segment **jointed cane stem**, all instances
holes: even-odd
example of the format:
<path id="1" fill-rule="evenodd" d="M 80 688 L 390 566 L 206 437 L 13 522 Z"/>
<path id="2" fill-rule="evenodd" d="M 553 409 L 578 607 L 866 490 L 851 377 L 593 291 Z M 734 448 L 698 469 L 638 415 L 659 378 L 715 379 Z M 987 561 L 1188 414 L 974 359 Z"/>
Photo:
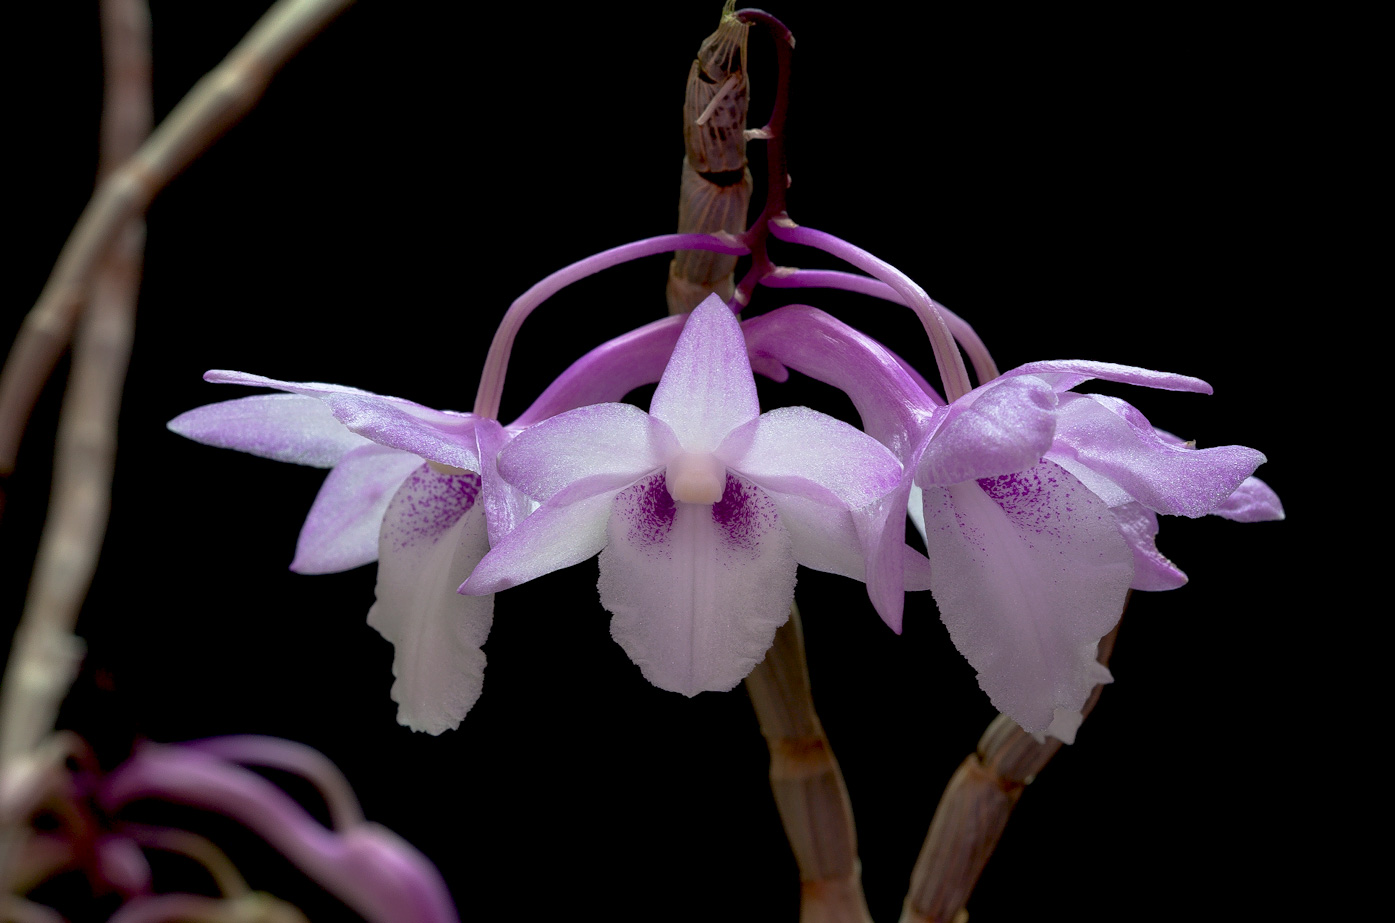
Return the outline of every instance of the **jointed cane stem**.
<path id="1" fill-rule="evenodd" d="M 813 706 L 803 640 L 802 625 L 797 606 L 792 606 L 790 620 L 777 631 L 773 647 L 745 682 L 771 755 L 770 779 L 778 809 L 801 874 L 801 923 L 871 923 L 862 890 L 854 824 L 846 786 L 830 745 Z"/>

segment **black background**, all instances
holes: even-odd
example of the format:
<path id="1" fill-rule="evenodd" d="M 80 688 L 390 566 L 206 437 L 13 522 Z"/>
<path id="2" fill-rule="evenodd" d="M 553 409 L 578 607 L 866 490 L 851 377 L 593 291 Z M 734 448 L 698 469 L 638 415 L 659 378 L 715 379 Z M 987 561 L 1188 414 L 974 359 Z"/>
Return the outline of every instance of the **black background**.
<path id="1" fill-rule="evenodd" d="M 363 3 L 353 9 L 284 69 L 261 105 L 163 193 L 152 208 L 136 345 L 124 402 L 109 542 L 79 629 L 89 646 L 87 668 L 63 717 L 116 761 L 137 735 L 163 741 L 237 732 L 282 735 L 319 747 L 350 775 L 368 814 L 420 846 L 441 867 L 467 920 L 549 917 L 592 908 L 610 920 L 796 920 L 798 881 L 765 783 L 766 756 L 744 691 L 685 699 L 649 686 L 609 637 L 591 561 L 499 597 L 483 697 L 459 730 L 433 739 L 395 725 L 389 645 L 365 625 L 375 568 L 308 578 L 285 569 L 322 473 L 194 445 L 163 429 L 178 412 L 245 392 L 200 381 L 210 367 L 345 384 L 468 411 L 494 325 L 510 301 L 544 274 L 607 246 L 674 230 L 683 87 L 692 53 L 717 22 L 718 2 L 506 13 L 490 6 Z M 1003 369 L 1045 357 L 1100 359 L 1201 376 L 1215 386 L 1214 397 L 1115 388 L 1160 426 L 1206 445 L 1251 444 L 1273 459 L 1259 472 L 1287 502 L 1283 525 L 1165 519 L 1159 545 L 1192 579 L 1179 591 L 1134 596 L 1112 665 L 1116 679 L 1078 737 L 1028 790 L 971 904 L 974 921 L 1012 921 L 1040 912 L 1082 921 L 1260 916 L 1274 908 L 1317 910 L 1309 796 L 1325 783 L 1307 758 L 1321 738 L 1308 714 L 1331 696 L 1319 665 L 1336 644 L 1303 627 L 1316 515 L 1298 475 L 1304 388 L 1295 354 L 1313 338 L 1286 320 L 1302 259 L 1290 231 L 1302 199 L 1301 88 L 1272 39 L 1288 24 L 1157 17 L 1112 23 L 1061 12 L 820 13 L 803 3 L 781 10 L 798 39 L 791 128 L 791 216 L 880 254 L 977 327 Z M 877 920 L 895 920 L 914 858 L 942 786 L 994 713 L 923 595 L 897 638 L 878 621 L 856 583 L 800 569 L 800 589 L 816 700 L 852 792 L 869 904 Z M 14 331 L 92 188 L 101 79 L 95 4 L 57 4 L 17 12 L 13 108 L 12 293 L 2 319 Z M 656 258 L 585 281 L 539 310 L 521 334 L 504 397 L 507 420 L 586 348 L 662 314 L 666 259 Z M 265 4 L 154 2 L 157 118 L 230 49 Z M 45 498 L 59 388 L 51 387 L 36 417 L 5 509 L 2 612 L 16 620 Z M 929 351 L 910 313 L 870 300 L 806 292 L 805 299 L 871 332 L 929 371 Z M 216 823 L 258 886 L 290 894 L 320 920 L 339 914 L 276 862 Z M 762 388 L 763 405 L 806 403 L 852 418 L 839 394 L 798 382 Z M 771 47 L 753 31 L 754 120 L 769 110 Z M 832 266 L 815 254 L 782 247 L 781 262 Z M 792 300 L 762 289 L 755 311 Z"/>

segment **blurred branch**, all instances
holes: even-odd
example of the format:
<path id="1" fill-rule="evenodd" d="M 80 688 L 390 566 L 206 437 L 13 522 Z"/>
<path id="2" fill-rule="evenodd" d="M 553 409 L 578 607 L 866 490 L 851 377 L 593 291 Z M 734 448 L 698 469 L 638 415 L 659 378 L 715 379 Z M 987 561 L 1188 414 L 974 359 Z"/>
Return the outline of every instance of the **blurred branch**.
<path id="1" fill-rule="evenodd" d="M 144 213 L 159 191 L 257 103 L 277 70 L 311 38 L 354 0 L 279 0 L 215 69 L 201 79 L 145 142 L 118 157 L 115 147 L 102 155 L 102 163 L 114 169 L 103 177 L 69 238 L 36 304 L 25 318 L 0 375 L 0 476 L 12 473 L 22 433 L 43 386 L 72 337 L 77 319 L 93 290 L 96 273 L 133 218 Z M 121 65 L 108 64 L 106 112 L 125 107 L 130 92 L 113 89 L 113 83 L 140 69 L 124 57 Z M 132 128 L 118 117 L 103 117 L 112 127 L 103 131 L 103 145 L 130 139 Z"/>
<path id="2" fill-rule="evenodd" d="M 51 504 L 39 546 L 29 592 L 0 689 L 0 770 L 7 774 L 38 748 L 52 729 L 59 706 L 76 674 L 82 643 L 72 634 L 82 602 L 90 585 L 108 521 L 120 397 L 129 361 L 143 255 L 144 223 L 132 217 L 113 226 L 114 245 L 101 250 L 91 289 L 91 302 L 76 336 L 71 375 L 60 413 Z M 149 12 L 145 0 L 102 0 L 101 11 L 105 81 L 99 181 L 106 185 L 115 167 L 136 153 L 153 124 Z M 27 815 L 9 816 L 0 832 L 0 883 L 7 882 L 14 852 L 26 837 Z"/>

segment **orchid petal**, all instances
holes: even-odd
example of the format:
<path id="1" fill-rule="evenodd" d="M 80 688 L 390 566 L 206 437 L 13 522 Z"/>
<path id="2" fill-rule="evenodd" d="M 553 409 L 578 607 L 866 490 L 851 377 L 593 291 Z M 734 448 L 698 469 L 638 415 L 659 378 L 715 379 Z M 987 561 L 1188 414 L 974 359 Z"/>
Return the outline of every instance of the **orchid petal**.
<path id="1" fill-rule="evenodd" d="M 498 470 L 505 480 L 537 501 L 547 501 L 562 489 L 582 481 L 603 485 L 596 490 L 619 490 L 663 465 L 662 443 L 671 437 L 656 438 L 650 417 L 641 410 L 629 404 L 601 404 L 574 410 L 533 425 L 511 440 L 498 455 Z"/>
<path id="2" fill-rule="evenodd" d="M 973 400 L 960 399 L 946 408 L 944 419 L 927 444 L 916 470 L 915 482 L 921 486 L 952 484 L 1013 473 L 1035 466 L 1051 446 L 1055 423 L 1056 394 L 1045 381 L 1031 376 L 1000 380 L 971 393 Z"/>
<path id="3" fill-rule="evenodd" d="M 1283 507 L 1276 493 L 1263 481 L 1254 477 L 1247 477 L 1234 492 L 1210 512 L 1215 515 L 1238 522 L 1252 522 L 1281 520 L 1285 518 Z"/>
<path id="4" fill-rule="evenodd" d="M 755 384 L 740 324 L 722 300 L 713 294 L 696 307 L 690 315 L 651 401 L 651 414 L 671 428 L 686 452 L 712 452 L 732 430 L 759 416 L 759 406 Z"/>
<path id="5" fill-rule="evenodd" d="M 617 491 L 611 490 L 576 499 L 571 503 L 542 505 L 514 528 L 500 545 L 493 547 L 459 588 L 462 594 L 477 595 L 495 593 L 580 562 L 597 554 L 606 543 L 606 528 Z"/>
<path id="6" fill-rule="evenodd" d="M 1027 374 L 1048 381 L 1057 392 L 1065 392 L 1093 378 L 1157 389 L 1211 394 L 1213 390 L 1208 383 L 1194 377 L 1105 362 L 1082 360 L 1046 360 L 1026 364 L 1003 373 L 1003 379 Z"/>
<path id="7" fill-rule="evenodd" d="M 766 489 L 757 484 L 775 505 L 781 526 L 789 534 L 795 561 L 799 564 L 821 572 L 838 574 L 860 581 L 864 580 L 866 567 L 861 538 L 853 512 L 839 505 L 831 505 L 797 493 L 784 493 Z"/>
<path id="8" fill-rule="evenodd" d="M 601 603 L 612 613 L 611 634 L 653 685 L 690 696 L 702 691 L 723 691 L 735 687 L 766 655 L 777 628 L 788 619 L 797 571 L 790 541 L 773 502 L 760 488 L 729 475 L 723 499 L 712 506 L 673 502 L 662 474 L 650 477 L 617 495 L 608 529 L 608 542 L 600 558 Z"/>
<path id="9" fill-rule="evenodd" d="M 488 527 L 490 548 L 498 545 L 538 504 L 526 495 L 509 484 L 498 474 L 497 456 L 510 436 L 496 420 L 481 420 L 475 428 L 481 465 L 482 493 L 479 501 L 483 507 Z"/>
<path id="10" fill-rule="evenodd" d="M 1129 545 L 1134 557 L 1134 574 L 1130 589 L 1149 591 L 1160 591 L 1178 588 L 1187 582 L 1187 576 L 1156 549 L 1155 539 L 1160 529 L 1156 514 L 1138 502 L 1129 502 L 1112 510 L 1120 533 Z"/>
<path id="11" fill-rule="evenodd" d="M 206 381 L 274 388 L 323 401 L 344 426 L 378 444 L 406 451 L 445 465 L 476 471 L 478 463 L 473 432 L 477 418 L 472 414 L 436 410 L 401 398 L 379 395 L 354 388 L 313 382 L 307 383 L 288 382 L 245 373 L 225 370 L 212 370 L 203 375 Z"/>
<path id="12" fill-rule="evenodd" d="M 461 596 L 456 591 L 488 549 L 484 512 L 475 502 L 480 488 L 479 476 L 441 473 L 424 464 L 406 479 L 391 501 L 382 524 L 377 596 L 367 622 L 394 646 L 392 699 L 399 704 L 398 723 L 434 735 L 456 726 L 480 696 L 486 659 L 481 649 L 492 624 L 492 596 Z"/>
<path id="13" fill-rule="evenodd" d="M 888 449 L 863 432 L 839 420 L 802 406 L 772 410 L 731 433 L 716 452 L 726 464 L 768 491 L 795 494 L 852 508 L 868 505 L 894 489 L 900 481 L 901 465 Z"/>
<path id="14" fill-rule="evenodd" d="M 905 520 L 908 510 L 908 495 L 915 489 L 909 477 L 904 477 L 898 488 L 872 506 L 853 515 L 866 563 L 864 576 L 870 600 L 883 621 L 897 634 L 902 632 L 905 590 L 928 590 L 932 584 L 930 565 L 924 556 L 904 543 Z"/>
<path id="15" fill-rule="evenodd" d="M 326 477 L 302 528 L 290 570 L 304 574 L 325 574 L 347 570 L 377 560 L 380 529 L 391 499 L 403 482 L 422 462 L 421 457 L 369 443 L 349 451 Z"/>
<path id="16" fill-rule="evenodd" d="M 1098 641 L 1118 620 L 1133 574 L 1133 556 L 1107 507 L 1065 470 L 1047 461 L 1025 471 L 980 481 L 923 488 L 924 513 L 932 575 L 932 592 L 955 645 L 978 671 L 979 682 L 995 706 L 1031 733 L 1044 733 L 1052 724 L 1058 711 L 1079 712 L 1095 684 L 1108 681 L 1108 671 L 1095 660 Z"/>
<path id="17" fill-rule="evenodd" d="M 181 414 L 166 425 L 171 431 L 202 444 L 238 450 L 273 460 L 329 469 L 351 450 L 368 444 L 369 440 L 348 431 L 320 400 L 291 394 L 277 394 L 246 397 L 203 406 Z"/>
<path id="18" fill-rule="evenodd" d="M 1156 433 L 1140 412 L 1122 400 L 1102 395 L 1062 395 L 1057 421 L 1056 452 L 1073 454 L 1082 464 L 1117 484 L 1122 490 L 1155 512 L 1196 517 L 1209 513 L 1229 497 L 1265 458 L 1261 453 L 1243 446 L 1229 446 L 1200 450 L 1174 444 Z"/>

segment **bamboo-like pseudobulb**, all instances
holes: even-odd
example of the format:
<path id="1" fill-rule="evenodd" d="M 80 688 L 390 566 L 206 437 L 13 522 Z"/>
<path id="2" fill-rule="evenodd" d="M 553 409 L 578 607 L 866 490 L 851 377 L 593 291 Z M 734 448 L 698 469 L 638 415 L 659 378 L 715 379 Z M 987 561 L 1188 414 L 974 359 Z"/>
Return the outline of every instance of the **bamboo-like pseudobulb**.
<path id="1" fill-rule="evenodd" d="M 872 923 L 862 890 L 855 829 L 848 793 L 839 766 L 813 706 L 799 609 L 792 604 L 790 619 L 778 629 L 771 651 L 744 681 L 771 755 L 770 779 L 780 817 L 798 865 L 801 881 L 801 923 Z"/>
<path id="2" fill-rule="evenodd" d="M 684 109 L 684 138 L 686 150 L 682 171 L 678 229 L 680 233 L 740 232 L 745 230 L 753 179 L 747 165 L 745 131 L 749 101 L 749 85 L 745 70 L 749 26 L 733 16 L 734 1 L 728 0 L 718 29 L 703 41 L 689 71 Z M 687 313 L 712 292 L 729 301 L 735 292 L 733 274 L 737 257 L 702 251 L 678 251 L 671 263 L 666 295 L 670 314 Z"/>
<path id="3" fill-rule="evenodd" d="M 1051 737 L 1040 743 L 1007 716 L 1000 714 L 987 728 L 973 753 L 966 757 L 945 788 L 912 873 L 910 886 L 899 923 L 964 923 L 969 918 L 964 906 L 1002 835 L 1015 805 L 1026 787 L 1061 748 L 1062 742 Z M 1108 662 L 1118 630 L 1117 626 L 1099 642 L 1098 659 L 1103 664 Z M 1081 712 L 1087 716 L 1097 702 L 1103 687 L 1096 685 Z"/>

